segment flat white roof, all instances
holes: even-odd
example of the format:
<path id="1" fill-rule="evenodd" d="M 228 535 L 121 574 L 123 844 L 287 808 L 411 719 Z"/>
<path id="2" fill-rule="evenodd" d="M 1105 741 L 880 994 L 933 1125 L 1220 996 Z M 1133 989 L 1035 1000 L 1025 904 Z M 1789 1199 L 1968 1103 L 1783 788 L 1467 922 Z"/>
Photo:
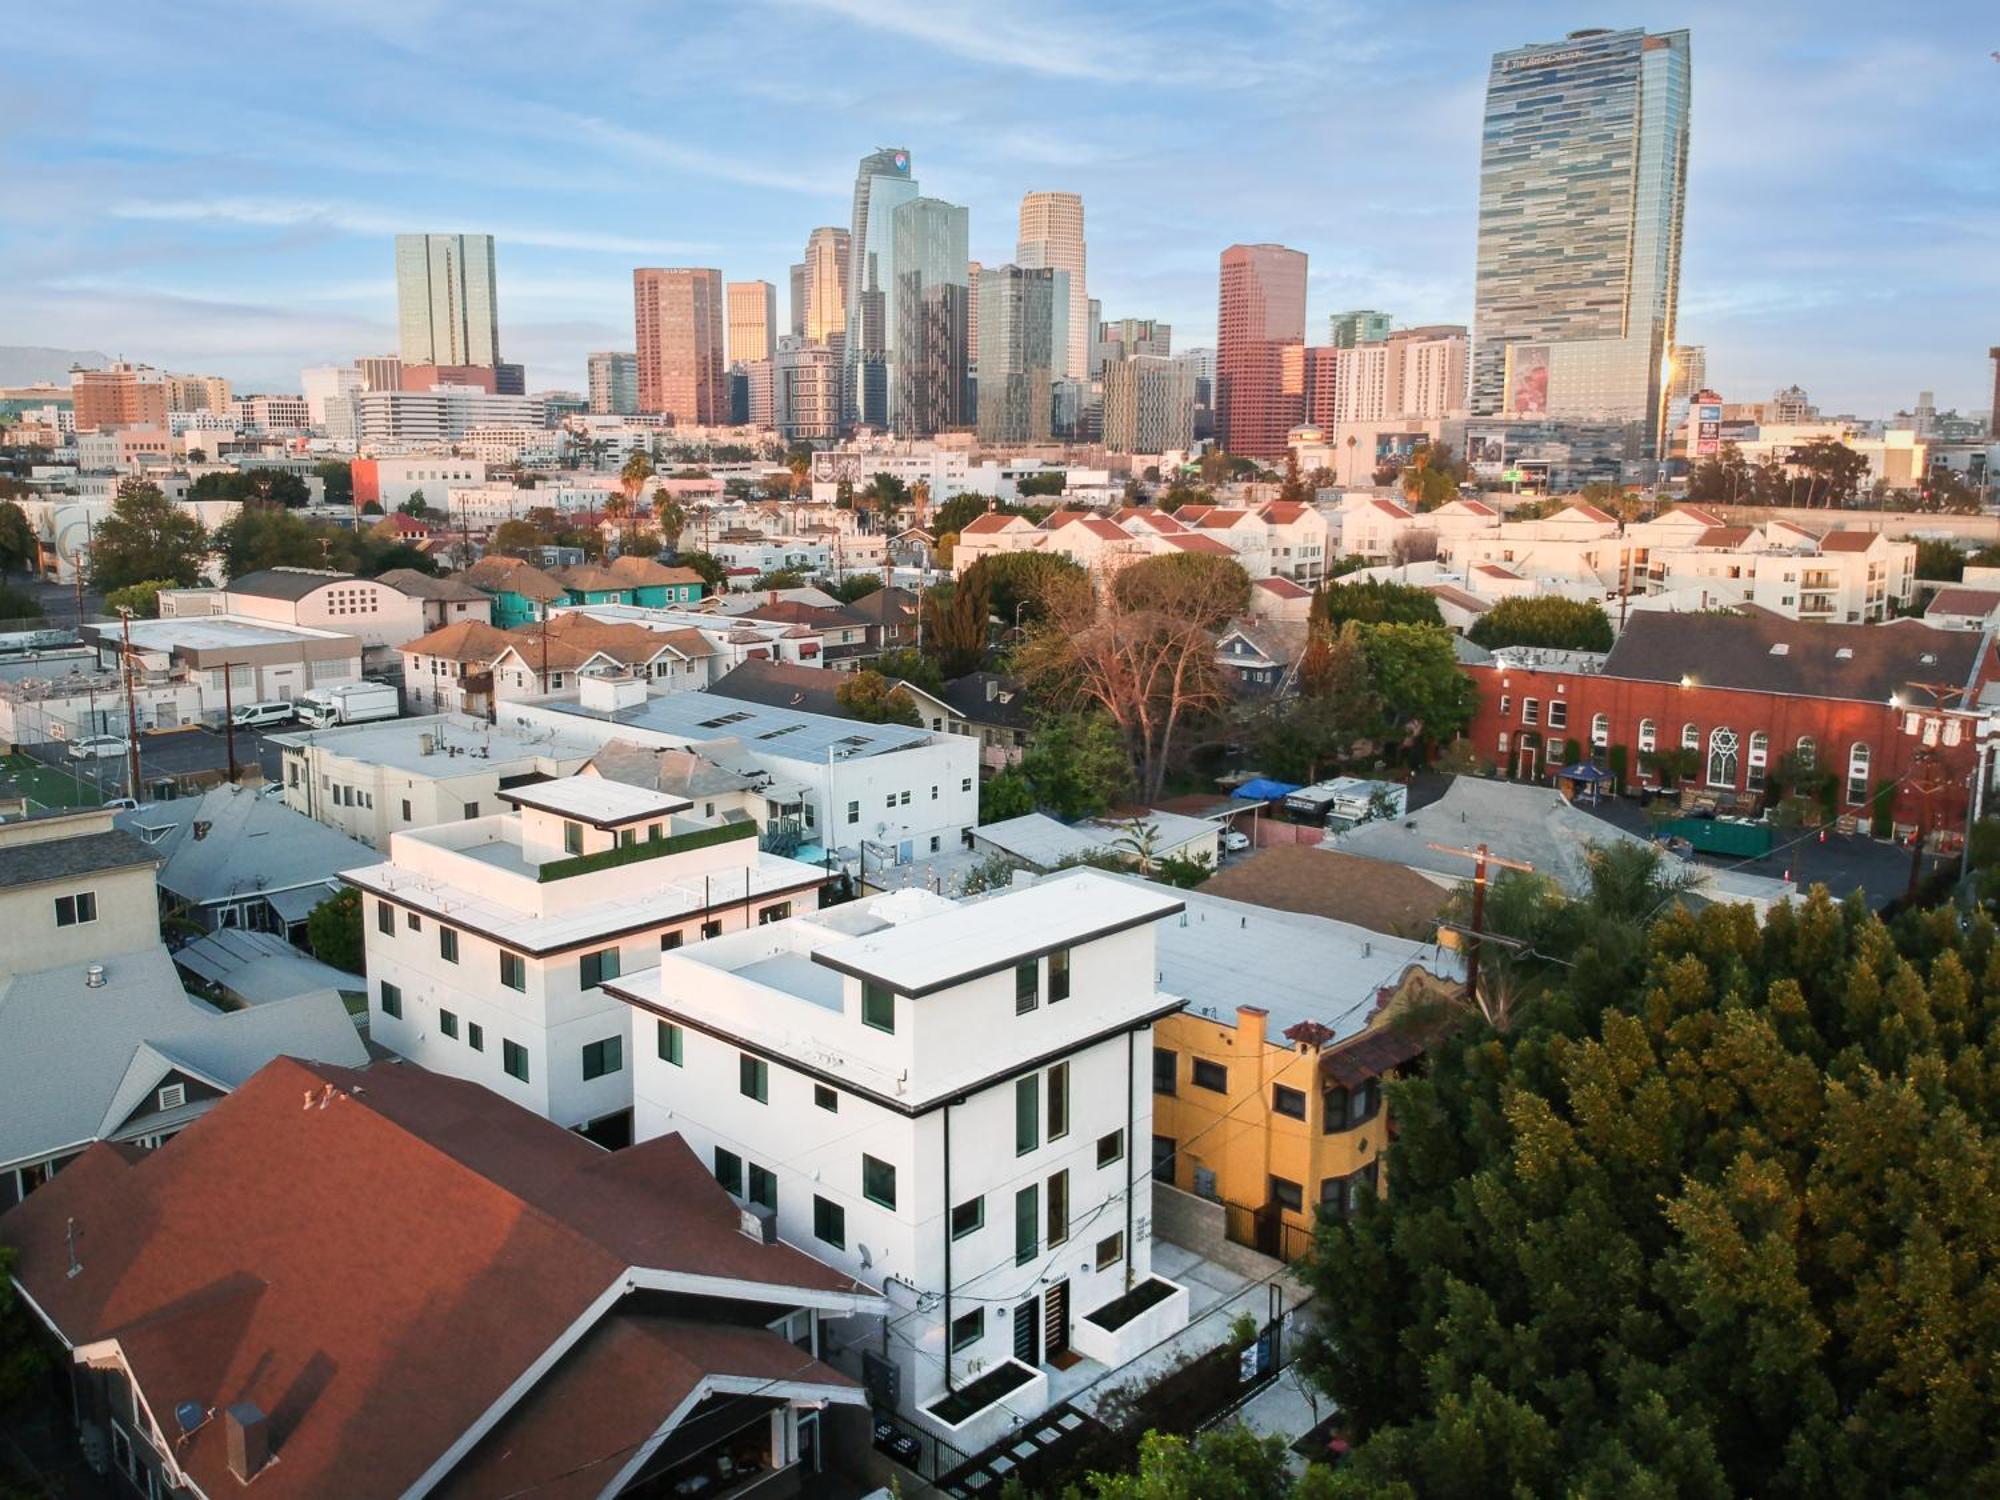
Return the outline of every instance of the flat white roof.
<path id="1" fill-rule="evenodd" d="M 586 823 L 602 829 L 661 817 L 693 807 L 687 798 L 597 776 L 572 776 L 500 791 L 500 800 Z"/>
<path id="2" fill-rule="evenodd" d="M 929 913 L 873 933 L 824 946 L 813 954 L 815 962 L 908 996 L 921 996 L 1005 969 L 1027 958 L 1171 916 L 1184 908 L 1177 891 L 1110 880 L 1097 872 L 1077 872 L 979 901 Z"/>
<path id="3" fill-rule="evenodd" d="M 268 735 L 268 741 L 287 747 L 313 747 L 355 762 L 440 778 L 470 775 L 483 771 L 507 774 L 541 756 L 581 762 L 592 758 L 600 747 L 585 740 L 564 740 L 549 728 L 521 728 L 460 713 L 374 721 Z M 425 752 L 424 739 L 431 740 L 432 750 Z"/>
<path id="4" fill-rule="evenodd" d="M 273 624 L 269 622 L 225 615 L 133 621 L 130 628 L 131 640 L 135 649 L 157 651 L 181 647 L 199 649 L 353 639 L 340 633 Z M 118 640 L 118 631 L 111 627 L 100 627 L 103 640 Z"/>

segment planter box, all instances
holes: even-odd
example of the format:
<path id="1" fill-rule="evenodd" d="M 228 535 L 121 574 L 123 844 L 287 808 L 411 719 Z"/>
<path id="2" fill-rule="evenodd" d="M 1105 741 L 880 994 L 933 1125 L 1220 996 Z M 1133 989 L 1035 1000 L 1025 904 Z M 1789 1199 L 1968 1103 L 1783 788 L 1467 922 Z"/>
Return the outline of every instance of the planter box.
<path id="1" fill-rule="evenodd" d="M 1156 1276 L 1145 1278 L 1126 1293 L 1076 1321 L 1071 1332 L 1074 1350 L 1115 1369 L 1187 1326 L 1190 1298 L 1186 1287 Z"/>
<path id="2" fill-rule="evenodd" d="M 932 1434 L 942 1436 L 962 1453 L 979 1453 L 1044 1411 L 1049 1404 L 1048 1376 L 1009 1357 L 961 1383 L 954 1394 L 934 1398 L 916 1413 Z"/>

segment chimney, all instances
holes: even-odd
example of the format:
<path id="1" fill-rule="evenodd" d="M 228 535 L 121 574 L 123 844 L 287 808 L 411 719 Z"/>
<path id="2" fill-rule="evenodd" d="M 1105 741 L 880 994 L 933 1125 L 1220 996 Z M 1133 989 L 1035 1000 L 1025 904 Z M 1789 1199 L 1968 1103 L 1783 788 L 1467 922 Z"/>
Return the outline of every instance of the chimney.
<path id="1" fill-rule="evenodd" d="M 1266 1045 L 1266 1026 L 1268 1011 L 1260 1006 L 1238 1005 L 1236 1009 L 1236 1027 L 1239 1038 L 1245 1050 L 1261 1052 Z"/>
<path id="2" fill-rule="evenodd" d="M 240 1482 L 247 1484 L 259 1473 L 269 1458 L 268 1418 L 254 1402 L 236 1402 L 225 1409 L 224 1420 L 229 1469 Z"/>

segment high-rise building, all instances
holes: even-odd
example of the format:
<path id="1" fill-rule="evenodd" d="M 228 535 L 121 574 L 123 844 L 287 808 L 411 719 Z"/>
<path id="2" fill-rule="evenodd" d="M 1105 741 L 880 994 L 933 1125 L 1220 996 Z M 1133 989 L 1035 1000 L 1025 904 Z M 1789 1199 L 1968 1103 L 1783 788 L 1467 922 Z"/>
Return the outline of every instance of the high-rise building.
<path id="1" fill-rule="evenodd" d="M 776 326 L 776 289 L 771 283 L 760 281 L 728 283 L 726 290 L 728 314 L 728 358 L 731 362 L 746 363 L 768 359 L 775 350 Z"/>
<path id="2" fill-rule="evenodd" d="M 1424 421 L 1464 415 L 1466 398 L 1467 336 L 1463 326 L 1437 325 L 1396 331 L 1380 341 L 1309 347 L 1303 351 L 1304 422 L 1320 428 L 1324 434 L 1344 425 L 1402 421 Z"/>
<path id="3" fill-rule="evenodd" d="M 844 345 L 847 332 L 847 297 L 849 284 L 851 235 L 848 230 L 835 226 L 814 228 L 807 241 L 803 266 L 803 324 L 797 331 L 808 341 L 838 349 Z"/>
<path id="4" fill-rule="evenodd" d="M 353 365 L 312 367 L 301 371 L 301 389 L 307 405 L 310 424 L 317 427 L 325 426 L 328 420 L 327 402 L 357 395 L 364 389 L 362 372 Z"/>
<path id="5" fill-rule="evenodd" d="M 636 352 L 602 351 L 587 355 L 587 373 L 589 409 L 593 414 L 632 415 L 639 411 L 638 375 L 638 358 Z"/>
<path id="6" fill-rule="evenodd" d="M 664 415 L 682 425 L 719 425 L 729 419 L 724 357 L 724 285 L 721 271 L 711 268 L 642 268 L 634 270 L 635 324 L 640 412 Z"/>
<path id="7" fill-rule="evenodd" d="M 907 149 L 882 148 L 861 159 L 855 184 L 846 305 L 847 336 L 844 351 L 844 413 L 847 421 L 885 429 L 889 419 L 889 373 L 895 354 L 893 220 L 895 208 L 919 196 L 919 185 L 911 176 L 911 159 Z"/>
<path id="8" fill-rule="evenodd" d="M 363 392 L 402 390 L 401 357 L 396 355 L 358 357 L 354 364 L 361 376 Z"/>
<path id="9" fill-rule="evenodd" d="M 1303 419 L 1302 366 L 1287 370 L 1284 348 L 1302 346 L 1305 321 L 1307 258 L 1303 252 L 1272 244 L 1237 245 L 1227 248 L 1221 256 L 1215 403 L 1217 440 L 1231 454 L 1269 461 L 1284 458 L 1289 431 Z"/>
<path id="10" fill-rule="evenodd" d="M 405 364 L 447 366 L 491 366 L 501 363 L 497 316 L 497 293 L 493 236 L 474 234 L 409 234 L 395 236 L 400 355 Z"/>
<path id="11" fill-rule="evenodd" d="M 773 358 L 750 361 L 739 367 L 743 377 L 745 397 L 742 421 L 764 430 L 775 427 L 775 350 Z"/>
<path id="12" fill-rule="evenodd" d="M 1393 329 L 1393 319 L 1389 313 L 1363 309 L 1332 314 L 1329 321 L 1329 345 L 1335 348 L 1352 348 L 1363 344 L 1383 342 Z"/>
<path id="13" fill-rule="evenodd" d="M 1130 358 L 1142 355 L 1165 357 L 1171 356 L 1171 325 L 1152 319 L 1127 318 L 1100 323 L 1098 337 L 1107 361 Z"/>
<path id="14" fill-rule="evenodd" d="M 978 314 L 979 296 L 978 292 L 981 263 L 970 259 L 967 266 L 968 308 L 968 365 L 976 376 L 978 352 L 979 330 Z"/>
<path id="15" fill-rule="evenodd" d="M 1062 322 L 1057 309 L 1058 298 L 1066 289 L 1064 273 L 1045 268 L 1028 268 L 1011 265 L 982 267 L 980 279 L 980 340 L 977 432 L 981 442 L 1000 444 L 1047 442 L 1051 435 L 1056 334 Z"/>
<path id="16" fill-rule="evenodd" d="M 781 339 L 772 363 L 773 422 L 782 439 L 788 442 L 829 439 L 838 435 L 841 418 L 841 367 L 836 349 L 798 338 Z"/>
<path id="17" fill-rule="evenodd" d="M 1058 350 L 1057 375 L 1079 380 L 1089 379 L 1090 342 L 1094 325 L 1088 313 L 1084 207 L 1080 194 L 1042 191 L 1025 194 L 1020 207 L 1016 263 L 1023 268 L 1048 268 L 1068 273 L 1065 319 L 1066 343 Z"/>
<path id="18" fill-rule="evenodd" d="M 789 269 L 789 282 L 790 294 L 788 330 L 793 337 L 803 336 L 806 317 L 806 264 L 801 262 L 792 264 Z"/>
<path id="19" fill-rule="evenodd" d="M 1705 346 L 1676 345 L 1671 352 L 1670 400 L 1691 400 L 1696 392 L 1707 389 Z"/>
<path id="20" fill-rule="evenodd" d="M 898 436 L 926 437 L 964 425 L 968 371 L 967 326 L 969 212 L 966 208 L 933 198 L 919 197 L 896 207 L 893 227 L 897 342 L 891 424 Z"/>
<path id="21" fill-rule="evenodd" d="M 88 432 L 106 428 L 149 427 L 166 428 L 169 409 L 167 378 L 156 368 L 119 361 L 104 369 L 71 368 L 71 396 L 75 431 Z"/>
<path id="22" fill-rule="evenodd" d="M 1762 422 L 1772 425 L 1800 425 L 1816 419 L 1820 412 L 1811 402 L 1808 393 L 1801 387 L 1795 384 L 1776 393 L 1763 407 Z"/>
<path id="23" fill-rule="evenodd" d="M 226 413 L 232 411 L 232 398 L 230 384 L 226 378 L 218 376 L 168 373 L 165 377 L 169 410 L 186 412 L 203 411 Z"/>
<path id="24" fill-rule="evenodd" d="M 1534 44 L 1494 55 L 1483 124 L 1471 410 L 1479 416 L 1528 416 L 1623 423 L 1629 428 L 1639 457 L 1658 457 L 1667 401 L 1666 366 L 1675 335 L 1689 123 L 1690 68 L 1687 31 L 1578 30 L 1559 43 Z"/>
<path id="25" fill-rule="evenodd" d="M 1994 363 L 1994 383 L 1992 409 L 1988 432 L 1996 441 L 2000 441 L 2000 346 L 1991 346 L 1989 350 L 1989 359 Z"/>
<path id="26" fill-rule="evenodd" d="M 1108 451 L 1143 453 L 1184 452 L 1192 447 L 1195 398 L 1195 377 L 1191 365 L 1163 355 L 1140 354 L 1107 362 L 1103 374 L 1103 445 Z"/>

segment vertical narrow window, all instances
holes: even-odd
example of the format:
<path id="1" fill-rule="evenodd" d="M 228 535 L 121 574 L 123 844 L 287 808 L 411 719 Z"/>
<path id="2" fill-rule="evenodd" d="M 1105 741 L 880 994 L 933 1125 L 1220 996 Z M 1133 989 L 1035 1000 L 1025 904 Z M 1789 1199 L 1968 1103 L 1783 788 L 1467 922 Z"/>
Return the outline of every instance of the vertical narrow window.
<path id="1" fill-rule="evenodd" d="M 1066 1169 L 1052 1175 L 1047 1182 L 1046 1223 L 1046 1243 L 1052 1248 L 1066 1241 L 1069 1234 L 1069 1174 Z"/>
<path id="2" fill-rule="evenodd" d="M 1031 1184 L 1017 1191 L 1015 1206 L 1015 1263 L 1019 1265 L 1031 1262 L 1039 1251 L 1040 1205 L 1038 1185 Z"/>
<path id="3" fill-rule="evenodd" d="M 739 1054 L 739 1090 L 742 1095 L 761 1103 L 768 1103 L 768 1065 L 765 1060 L 746 1054 Z"/>
<path id="4" fill-rule="evenodd" d="M 1017 1014 L 1026 1013 L 1035 1009 L 1039 1003 L 1039 965 L 1033 960 L 1015 966 L 1015 997 Z"/>
<path id="5" fill-rule="evenodd" d="M 1069 1063 L 1064 1062 L 1053 1065 L 1047 1072 L 1046 1137 L 1051 1142 L 1065 1137 L 1069 1131 Z"/>
<path id="6" fill-rule="evenodd" d="M 1031 1074 L 1016 1080 L 1016 1155 L 1026 1154 L 1039 1146 L 1039 1108 L 1040 1082 L 1039 1075 Z"/>
<path id="7" fill-rule="evenodd" d="M 578 855 L 583 852 L 583 832 L 581 824 L 571 821 L 565 821 L 563 825 L 564 847 L 567 854 Z"/>
<path id="8" fill-rule="evenodd" d="M 507 1075 L 525 1083 L 529 1081 L 529 1064 L 527 1051 L 522 1045 L 512 1041 L 503 1039 L 503 1070 Z"/>
<path id="9" fill-rule="evenodd" d="M 440 957 L 446 962 L 456 964 L 459 959 L 459 935 L 456 929 L 440 925 L 438 931 Z"/>
<path id="10" fill-rule="evenodd" d="M 862 1018 L 866 1026 L 893 1034 L 895 1028 L 895 1007 L 894 996 L 888 989 L 870 982 L 864 982 L 862 994 Z"/>
<path id="11" fill-rule="evenodd" d="M 676 1066 L 682 1066 L 684 1041 L 682 1029 L 676 1024 L 661 1020 L 657 1024 L 657 1050 L 659 1059 Z"/>
<path id="12" fill-rule="evenodd" d="M 1058 950 L 1049 956 L 1049 999 L 1051 1004 L 1067 999 L 1071 993 L 1070 950 L 1066 948 Z"/>

